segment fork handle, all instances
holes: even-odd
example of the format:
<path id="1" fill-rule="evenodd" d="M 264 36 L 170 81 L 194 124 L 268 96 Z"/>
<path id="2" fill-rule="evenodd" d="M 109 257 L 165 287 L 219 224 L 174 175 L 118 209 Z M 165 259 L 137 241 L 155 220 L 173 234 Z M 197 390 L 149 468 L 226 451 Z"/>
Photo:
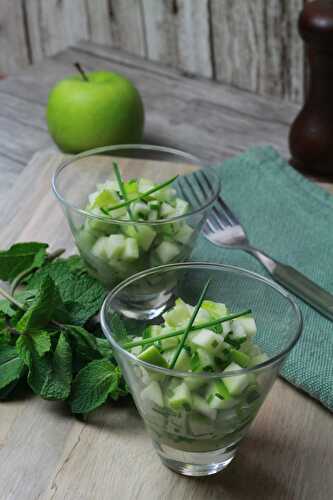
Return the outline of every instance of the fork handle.
<path id="1" fill-rule="evenodd" d="M 286 288 L 309 304 L 311 306 L 316 309 L 322 314 L 331 320 L 333 320 L 333 295 L 328 292 L 312 281 L 304 275 L 292 267 L 275 261 L 275 265 L 271 272 L 273 278 Z"/>

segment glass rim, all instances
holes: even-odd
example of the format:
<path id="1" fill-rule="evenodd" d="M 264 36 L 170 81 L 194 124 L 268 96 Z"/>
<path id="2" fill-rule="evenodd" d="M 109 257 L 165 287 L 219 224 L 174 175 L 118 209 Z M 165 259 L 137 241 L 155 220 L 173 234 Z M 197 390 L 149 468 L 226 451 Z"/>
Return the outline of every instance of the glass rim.
<path id="1" fill-rule="evenodd" d="M 94 220 L 98 219 L 106 223 L 115 224 L 142 224 L 155 226 L 178 221 L 202 212 L 211 206 L 216 200 L 221 188 L 221 181 L 214 170 L 210 168 L 209 173 L 214 176 L 213 189 L 213 195 L 202 205 L 198 208 L 182 215 L 154 221 L 134 221 L 122 219 L 117 219 L 102 215 L 93 214 L 88 211 L 83 209 L 68 201 L 58 190 L 57 182 L 64 169 L 68 167 L 76 161 L 96 154 L 124 149 L 131 150 L 137 149 L 145 150 L 158 151 L 172 155 L 179 156 L 196 163 L 202 168 L 206 168 L 204 164 L 198 157 L 186 152 L 175 148 L 146 144 L 125 144 L 123 145 L 106 146 L 88 150 L 70 157 L 62 161 L 53 174 L 51 182 L 51 187 L 54 194 L 60 203 L 66 207 L 89 218 Z"/>
<path id="2" fill-rule="evenodd" d="M 164 265 L 148 269 L 134 275 L 121 282 L 109 292 L 103 303 L 100 314 L 100 319 L 103 332 L 113 347 L 127 358 L 148 369 L 156 371 L 165 375 L 182 378 L 187 377 L 204 378 L 209 379 L 222 378 L 226 378 L 254 372 L 274 365 L 288 354 L 298 341 L 302 332 L 303 326 L 303 320 L 301 312 L 297 304 L 290 294 L 279 285 L 271 280 L 259 274 L 241 267 L 237 266 L 196 261 L 194 262 L 184 262 Z M 295 315 L 297 322 L 295 333 L 287 346 L 279 353 L 265 361 L 253 367 L 245 368 L 224 373 L 223 371 L 211 373 L 212 372 L 185 372 L 157 366 L 139 359 L 136 356 L 125 349 L 114 339 L 106 318 L 107 309 L 114 296 L 130 284 L 143 278 L 160 272 L 185 268 L 194 269 L 199 269 L 222 270 L 240 275 L 244 275 L 260 282 L 272 288 L 289 301 Z"/>

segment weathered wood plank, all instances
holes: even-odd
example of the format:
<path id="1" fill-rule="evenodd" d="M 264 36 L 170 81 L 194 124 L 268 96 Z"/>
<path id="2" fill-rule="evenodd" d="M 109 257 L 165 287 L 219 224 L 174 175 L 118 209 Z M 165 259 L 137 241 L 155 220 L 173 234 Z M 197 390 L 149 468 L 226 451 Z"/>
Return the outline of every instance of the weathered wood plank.
<path id="1" fill-rule="evenodd" d="M 27 23 L 30 41 L 32 61 L 35 62 L 39 61 L 48 55 L 53 54 L 73 44 L 79 40 L 88 38 L 88 27 L 86 7 L 85 2 L 81 0 L 50 0 L 46 1 L 40 0 L 30 0 L 26 3 Z"/>
<path id="2" fill-rule="evenodd" d="M 209 4 L 208 0 L 169 0 L 157 2 L 153 0 L 142 0 L 147 44 L 147 54 L 149 59 L 173 65 L 188 73 L 211 78 L 213 73 L 210 45 Z"/>
<path id="3" fill-rule="evenodd" d="M 89 39 L 98 43 L 103 43 L 111 46 L 118 47 L 137 55 L 146 55 L 146 45 L 142 14 L 141 0 L 100 0 L 97 2 L 87 2 L 88 23 L 89 31 Z"/>
<path id="4" fill-rule="evenodd" d="M 261 94 L 278 96 L 300 102 L 303 94 L 304 62 L 303 44 L 297 32 L 297 17 L 303 5 L 303 0 L 289 0 L 285 1 L 267 0 L 254 0 L 248 3 L 241 0 L 212 0 L 211 9 L 212 32 L 214 49 L 216 76 L 218 80 Z"/>
<path id="5" fill-rule="evenodd" d="M 215 477 L 189 481 L 169 471 L 161 465 L 152 448 L 149 439 L 133 406 L 109 405 L 97 412 L 84 424 L 70 417 L 63 405 L 31 398 L 19 402 L 2 404 L 0 424 L 0 498 L 4 500 L 28 499 L 33 500 L 106 500 L 117 498 L 124 500 L 177 500 L 209 498 L 213 500 L 258 500 L 269 496 L 269 500 L 326 500 L 332 497 L 333 481 L 331 470 L 333 451 L 330 438 L 333 431 L 333 421 L 329 412 L 286 382 L 278 380 L 241 447 L 235 462 L 222 474 Z M 16 240 L 38 239 L 48 241 L 53 248 L 65 245 L 72 246 L 72 241 L 62 213 L 50 191 L 49 179 L 61 157 L 47 153 L 37 155 L 19 179 L 6 204 L 0 208 L 2 245 L 6 246 Z M 33 187 L 28 193 L 25 186 L 31 177 L 35 179 Z"/>
<path id="6" fill-rule="evenodd" d="M 29 53 L 27 40 L 23 6 L 21 1 L 1 0 L 0 5 L 0 73 L 4 74 L 13 72 L 29 63 Z"/>
<path id="7" fill-rule="evenodd" d="M 25 164 L 32 156 L 36 152 L 41 149 L 47 147 L 52 144 L 50 137 L 47 132 L 30 126 L 11 119 L 0 116 L 0 136 L 1 152 L 6 156 L 14 161 Z"/>

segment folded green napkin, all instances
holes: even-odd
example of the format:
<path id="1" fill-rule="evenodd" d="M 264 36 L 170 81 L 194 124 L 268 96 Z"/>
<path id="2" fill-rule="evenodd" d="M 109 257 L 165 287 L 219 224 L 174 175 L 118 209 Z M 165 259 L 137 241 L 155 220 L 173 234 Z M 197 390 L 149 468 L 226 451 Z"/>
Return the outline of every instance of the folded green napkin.
<path id="1" fill-rule="evenodd" d="M 245 227 L 251 242 L 256 246 L 275 258 L 296 268 L 329 291 L 333 293 L 333 196 L 306 179 L 294 170 L 270 146 L 251 149 L 239 156 L 226 161 L 222 165 L 216 168 L 222 182 L 222 194 L 224 199 L 235 212 Z M 333 411 L 333 324 L 300 300 L 297 300 L 302 312 L 304 321 L 304 331 L 299 342 L 291 352 L 282 370 L 282 376 L 290 382 L 308 393 Z M 201 235 L 192 256 L 192 260 L 200 260 L 237 265 L 257 272 L 264 275 L 268 274 L 256 259 L 241 251 L 218 248 Z"/>

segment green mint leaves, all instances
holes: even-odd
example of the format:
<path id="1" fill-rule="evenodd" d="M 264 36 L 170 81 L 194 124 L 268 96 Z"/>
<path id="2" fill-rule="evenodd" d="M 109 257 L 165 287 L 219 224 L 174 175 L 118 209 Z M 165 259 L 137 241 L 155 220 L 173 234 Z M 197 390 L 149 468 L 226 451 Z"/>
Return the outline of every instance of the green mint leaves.
<path id="1" fill-rule="evenodd" d="M 48 246 L 47 244 L 31 242 L 32 243 L 18 243 L 14 245 L 6 251 L 0 251 L 0 279 L 6 281 L 11 282 L 21 273 L 31 268 L 38 268 L 42 266 L 47 256 L 46 251 Z"/>
<path id="2" fill-rule="evenodd" d="M 100 360 L 92 361 L 79 372 L 74 381 L 70 403 L 71 409 L 73 413 L 87 413 L 94 410 L 105 402 L 110 395 L 117 399 L 118 393 L 118 388 L 121 377 L 119 369 L 109 361 L 105 359 Z"/>
<path id="3" fill-rule="evenodd" d="M 0 300 L 0 400 L 13 396 L 17 385 L 22 381 L 37 395 L 48 400 L 66 400 L 74 414 L 87 413 L 94 410 L 111 398 L 115 399 L 128 395 L 128 390 L 113 356 L 111 347 L 107 340 L 101 337 L 99 330 L 91 331 L 87 329 L 88 320 L 98 313 L 107 292 L 96 280 L 89 276 L 80 257 L 74 256 L 66 259 L 58 258 L 50 261 L 46 253 L 47 244 L 39 243 L 20 243 L 0 253 L 0 278 L 9 282 L 15 281 L 23 272 L 28 279 L 24 288 L 12 295 L 0 288 L 0 293 L 7 298 Z"/>

